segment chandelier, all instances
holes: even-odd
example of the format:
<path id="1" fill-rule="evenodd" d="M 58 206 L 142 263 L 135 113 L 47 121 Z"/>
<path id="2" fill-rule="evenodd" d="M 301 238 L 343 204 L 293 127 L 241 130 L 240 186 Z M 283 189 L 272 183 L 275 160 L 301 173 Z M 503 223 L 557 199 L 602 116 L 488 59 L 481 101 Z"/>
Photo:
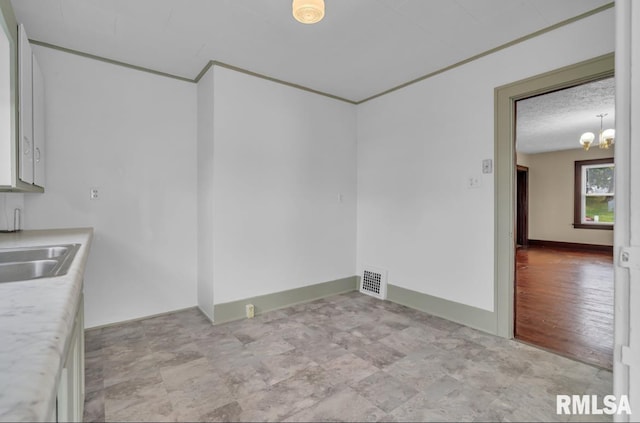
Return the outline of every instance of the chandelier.
<path id="1" fill-rule="evenodd" d="M 600 129 L 598 141 L 598 146 L 602 149 L 607 149 L 614 144 L 615 140 L 615 130 L 611 129 L 603 130 L 603 118 L 609 114 L 605 113 L 604 114 L 595 115 L 600 118 Z M 584 132 L 580 138 L 580 143 L 583 147 L 587 152 L 595 139 L 594 133 L 590 132 Z"/>
<path id="2" fill-rule="evenodd" d="M 305 24 L 311 24 L 319 22 L 324 17 L 325 9 L 324 0 L 293 0 L 292 7 L 293 16 L 298 21 Z"/>

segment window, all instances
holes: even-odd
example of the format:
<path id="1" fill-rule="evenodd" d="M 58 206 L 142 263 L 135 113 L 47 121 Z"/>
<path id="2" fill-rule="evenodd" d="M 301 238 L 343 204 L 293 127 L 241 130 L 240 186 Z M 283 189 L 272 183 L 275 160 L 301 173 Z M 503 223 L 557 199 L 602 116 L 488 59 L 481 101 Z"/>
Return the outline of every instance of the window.
<path id="1" fill-rule="evenodd" d="M 574 206 L 574 228 L 602 229 L 613 229 L 614 221 L 615 197 L 614 162 L 613 158 L 579 161 L 575 161 L 575 183 Z"/>

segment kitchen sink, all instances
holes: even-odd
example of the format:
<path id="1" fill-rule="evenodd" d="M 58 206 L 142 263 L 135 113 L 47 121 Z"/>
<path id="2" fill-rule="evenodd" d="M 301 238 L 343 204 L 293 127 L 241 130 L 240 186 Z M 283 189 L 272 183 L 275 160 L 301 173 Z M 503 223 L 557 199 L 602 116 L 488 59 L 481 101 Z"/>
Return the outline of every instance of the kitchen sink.
<path id="1" fill-rule="evenodd" d="M 68 244 L 66 245 L 42 246 L 13 249 L 0 249 L 0 283 L 20 281 L 66 275 L 81 244 Z"/>

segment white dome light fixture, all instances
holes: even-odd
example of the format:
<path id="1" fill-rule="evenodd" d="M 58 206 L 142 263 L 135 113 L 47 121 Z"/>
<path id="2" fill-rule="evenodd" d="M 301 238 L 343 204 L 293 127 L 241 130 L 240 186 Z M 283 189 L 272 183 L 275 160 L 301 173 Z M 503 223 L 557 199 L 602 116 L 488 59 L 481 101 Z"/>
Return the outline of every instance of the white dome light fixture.
<path id="1" fill-rule="evenodd" d="M 601 119 L 601 126 L 599 134 L 598 144 L 599 148 L 603 149 L 607 149 L 615 143 L 615 130 L 611 129 L 603 130 L 603 118 L 609 114 L 604 113 L 604 114 L 595 115 Z M 584 132 L 580 138 L 580 143 L 583 147 L 585 151 L 588 151 L 591 145 L 595 139 L 595 135 L 591 132 Z"/>
<path id="2" fill-rule="evenodd" d="M 293 16 L 298 21 L 304 24 L 313 24 L 318 22 L 323 19 L 325 12 L 324 0 L 293 0 L 292 7 Z"/>

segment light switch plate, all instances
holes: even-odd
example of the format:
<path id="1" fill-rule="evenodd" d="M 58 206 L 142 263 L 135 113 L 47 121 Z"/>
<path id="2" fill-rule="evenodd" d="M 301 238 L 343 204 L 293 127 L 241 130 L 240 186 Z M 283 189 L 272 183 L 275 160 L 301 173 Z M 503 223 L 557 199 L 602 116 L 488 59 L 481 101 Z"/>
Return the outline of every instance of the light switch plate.
<path id="1" fill-rule="evenodd" d="M 484 159 L 482 162 L 482 171 L 484 174 L 488 174 L 492 173 L 492 159 Z"/>

